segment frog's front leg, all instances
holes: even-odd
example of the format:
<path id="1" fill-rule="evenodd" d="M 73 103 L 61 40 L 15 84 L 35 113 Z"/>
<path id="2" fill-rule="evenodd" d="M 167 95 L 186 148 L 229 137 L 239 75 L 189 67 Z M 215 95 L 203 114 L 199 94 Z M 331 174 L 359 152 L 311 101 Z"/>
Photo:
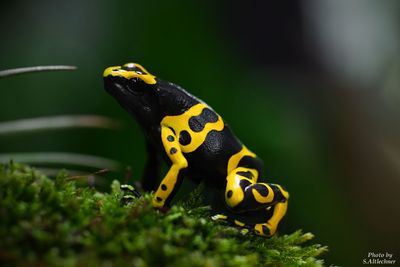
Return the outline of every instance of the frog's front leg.
<path id="1" fill-rule="evenodd" d="M 158 208 L 168 205 L 174 195 L 178 189 L 182 181 L 182 171 L 188 167 L 188 163 L 181 150 L 179 142 L 177 137 L 172 130 L 172 129 L 166 126 L 161 126 L 161 140 L 164 148 L 167 155 L 171 161 L 172 165 L 160 184 L 156 192 L 153 201 L 153 205 Z"/>
<path id="2" fill-rule="evenodd" d="M 272 215 L 267 222 L 255 224 L 251 226 L 257 234 L 264 236 L 270 236 L 274 234 L 279 223 L 286 213 L 287 207 L 287 201 L 290 195 L 280 185 L 267 183 L 257 183 L 257 178 L 258 172 L 253 169 L 241 167 L 238 167 L 229 173 L 227 177 L 227 184 L 225 192 L 225 201 L 228 207 L 233 211 L 239 213 L 257 210 L 267 212 L 268 209 L 272 209 Z M 240 222 L 234 224 L 248 228 L 250 226 Z"/>

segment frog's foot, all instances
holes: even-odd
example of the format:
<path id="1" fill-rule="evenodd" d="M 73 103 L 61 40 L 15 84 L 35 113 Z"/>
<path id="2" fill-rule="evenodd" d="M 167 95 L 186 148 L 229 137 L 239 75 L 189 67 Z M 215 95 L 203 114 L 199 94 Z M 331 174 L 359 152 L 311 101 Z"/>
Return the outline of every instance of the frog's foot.
<path id="1" fill-rule="evenodd" d="M 244 235 L 250 232 L 252 232 L 260 236 L 266 237 L 270 237 L 274 235 L 280 222 L 285 214 L 287 209 L 287 202 L 282 203 L 278 203 L 271 207 L 267 207 L 268 210 L 272 208 L 273 210 L 271 218 L 267 222 L 263 223 L 253 223 L 243 222 L 233 217 L 229 217 L 224 214 L 216 214 L 210 217 L 213 221 L 227 221 L 230 225 L 235 226 L 241 228 L 240 232 Z"/>
<path id="2" fill-rule="evenodd" d="M 254 232 L 258 235 L 266 237 L 271 237 L 274 233 L 275 235 L 276 230 L 276 226 L 274 226 L 268 223 L 259 223 L 261 224 L 256 224 L 253 226 Z"/>
<path id="3" fill-rule="evenodd" d="M 280 202 L 276 204 L 272 207 L 273 209 L 273 213 L 271 217 L 267 222 L 263 223 L 258 223 L 251 226 L 251 227 L 257 235 L 268 237 L 274 235 L 280 222 L 285 214 L 286 214 L 287 208 L 287 201 L 283 202 Z"/>
<path id="4" fill-rule="evenodd" d="M 272 236 L 275 232 L 277 228 L 272 227 L 269 223 L 264 223 L 252 224 L 244 223 L 238 220 L 231 218 L 223 214 L 216 214 L 212 216 L 211 215 L 211 219 L 215 221 L 227 221 L 230 225 L 235 226 L 241 228 L 240 233 L 244 235 L 250 233 L 248 232 L 252 232 L 256 234 L 261 236 L 268 237 Z"/>
<path id="5" fill-rule="evenodd" d="M 133 200 L 138 198 L 141 197 L 141 194 L 131 185 L 124 184 L 120 186 L 121 191 L 124 193 L 122 199 L 121 197 L 121 201 L 123 204 L 127 204 L 132 202 Z"/>
<path id="6" fill-rule="evenodd" d="M 258 235 L 265 237 L 270 237 L 275 233 L 276 229 L 276 226 L 275 228 L 271 225 L 267 223 L 263 223 L 251 224 L 246 223 L 246 224 L 237 220 L 234 220 L 230 223 L 233 225 L 240 228 L 240 233 L 244 235 L 250 233 L 248 232 L 252 232 Z"/>
<path id="7" fill-rule="evenodd" d="M 211 219 L 215 221 L 225 221 L 229 223 L 231 225 L 241 228 L 240 233 L 244 235 L 250 232 L 254 227 L 253 225 L 249 225 L 242 222 L 233 218 L 231 218 L 224 214 L 216 214 L 212 216 L 211 215 Z"/>

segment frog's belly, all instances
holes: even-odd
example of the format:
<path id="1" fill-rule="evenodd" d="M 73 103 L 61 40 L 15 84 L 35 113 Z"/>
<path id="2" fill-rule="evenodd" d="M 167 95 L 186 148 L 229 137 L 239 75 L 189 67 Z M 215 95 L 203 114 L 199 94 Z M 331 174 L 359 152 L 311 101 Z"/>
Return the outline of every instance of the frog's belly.
<path id="1" fill-rule="evenodd" d="M 188 153 L 184 153 L 185 158 L 188 160 L 188 175 L 196 180 L 200 179 L 205 180 L 207 184 L 219 187 L 224 186 L 226 179 L 228 162 L 231 156 L 237 153 L 242 149 L 242 145 L 238 139 L 233 134 L 227 126 L 221 131 L 216 131 L 214 130 L 209 132 L 204 142 L 195 151 Z"/>

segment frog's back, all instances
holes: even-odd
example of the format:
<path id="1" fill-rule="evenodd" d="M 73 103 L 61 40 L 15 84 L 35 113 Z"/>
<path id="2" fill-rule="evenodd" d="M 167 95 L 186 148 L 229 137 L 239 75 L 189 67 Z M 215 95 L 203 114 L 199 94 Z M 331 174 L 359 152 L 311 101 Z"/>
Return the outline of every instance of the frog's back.
<path id="1" fill-rule="evenodd" d="M 228 126 L 229 125 L 224 124 L 224 128 L 220 131 L 214 130 L 208 132 L 204 142 L 195 150 L 185 154 L 189 164 L 188 175 L 193 178 L 205 180 L 206 183 L 218 188 L 225 186 L 228 169 L 228 163 L 231 157 L 241 151 L 243 146 L 240 142 L 234 135 Z"/>

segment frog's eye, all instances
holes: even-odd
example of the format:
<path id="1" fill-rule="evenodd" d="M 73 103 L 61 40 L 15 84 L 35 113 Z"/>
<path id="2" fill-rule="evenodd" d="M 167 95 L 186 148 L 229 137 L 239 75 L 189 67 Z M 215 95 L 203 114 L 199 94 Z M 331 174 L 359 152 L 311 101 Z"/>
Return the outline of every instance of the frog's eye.
<path id="1" fill-rule="evenodd" d="M 146 74 L 143 70 L 134 64 L 133 63 L 129 63 L 124 65 L 120 68 L 123 70 L 128 71 L 133 71 L 137 73 L 138 74 Z"/>

